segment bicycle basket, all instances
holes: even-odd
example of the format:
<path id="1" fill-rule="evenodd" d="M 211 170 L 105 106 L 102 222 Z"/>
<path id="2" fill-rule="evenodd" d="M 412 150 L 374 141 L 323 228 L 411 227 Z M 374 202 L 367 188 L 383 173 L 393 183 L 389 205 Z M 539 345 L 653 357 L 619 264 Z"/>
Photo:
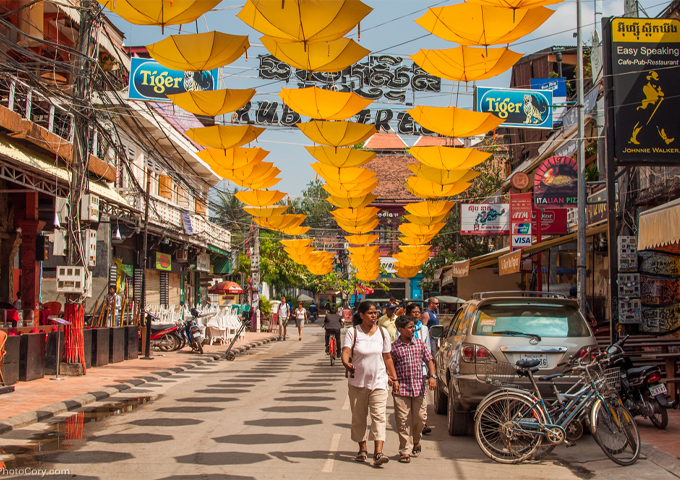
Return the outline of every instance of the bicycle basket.
<path id="1" fill-rule="evenodd" d="M 621 381 L 620 368 L 615 367 L 604 370 L 604 385 L 607 390 L 616 391 L 620 390 Z"/>
<path id="2" fill-rule="evenodd" d="M 491 362 L 487 363 L 480 363 L 476 364 L 476 371 L 478 379 L 483 382 L 495 386 L 501 386 L 514 383 L 515 379 L 518 378 L 517 367 L 511 363 L 505 362 Z"/>

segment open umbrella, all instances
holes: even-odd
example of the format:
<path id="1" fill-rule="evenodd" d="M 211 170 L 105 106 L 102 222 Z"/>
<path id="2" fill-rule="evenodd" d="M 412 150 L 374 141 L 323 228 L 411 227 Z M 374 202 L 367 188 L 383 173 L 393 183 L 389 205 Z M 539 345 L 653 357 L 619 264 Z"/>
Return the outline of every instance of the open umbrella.
<path id="1" fill-rule="evenodd" d="M 379 236 L 375 235 L 367 234 L 369 235 L 351 235 L 343 237 L 351 244 L 358 245 L 368 245 L 378 240 Z"/>
<path id="2" fill-rule="evenodd" d="M 254 148 L 247 148 L 237 147 L 226 150 L 211 148 L 204 149 L 195 154 L 212 167 L 224 170 L 233 170 L 253 165 L 262 161 L 270 152 L 262 149 L 258 147 Z"/>
<path id="3" fill-rule="evenodd" d="M 458 297 L 452 296 L 437 296 L 434 298 L 437 298 L 440 302 L 445 303 L 463 303 L 467 302 L 465 300 Z"/>
<path id="4" fill-rule="evenodd" d="M 242 180 L 239 185 L 245 188 L 256 190 L 267 189 L 272 187 L 281 181 L 281 179 L 276 177 L 276 173 L 272 172 L 269 177 L 263 178 L 264 177 L 246 179 Z"/>
<path id="5" fill-rule="evenodd" d="M 374 280 L 378 278 L 379 274 L 377 273 L 373 274 L 369 274 L 357 273 L 356 276 L 357 279 L 363 281 L 369 282 Z"/>
<path id="6" fill-rule="evenodd" d="M 191 91 L 175 94 L 166 95 L 174 104 L 187 111 L 196 115 L 203 115 L 213 117 L 238 110 L 248 103 L 256 93 L 255 89 L 224 89 L 220 90 L 200 91 Z"/>
<path id="7" fill-rule="evenodd" d="M 305 147 L 312 156 L 320 162 L 326 165 L 339 168 L 348 167 L 358 167 L 366 164 L 376 157 L 376 153 L 368 151 L 360 150 L 353 148 L 337 148 L 322 146 Z"/>
<path id="8" fill-rule="evenodd" d="M 312 121 L 304 123 L 298 123 L 297 126 L 309 139 L 318 144 L 336 147 L 355 145 L 366 140 L 376 133 L 375 126 L 373 125 L 342 121 Z"/>
<path id="9" fill-rule="evenodd" d="M 474 149 L 438 146 L 430 147 L 411 147 L 408 152 L 414 156 L 417 160 L 423 164 L 431 167 L 445 170 L 464 169 L 472 168 L 480 164 L 493 155 L 492 153 L 479 151 Z"/>
<path id="10" fill-rule="evenodd" d="M 425 216 L 418 216 L 410 214 L 404 215 L 405 219 L 410 222 L 417 225 L 429 226 L 435 224 L 445 221 L 449 214 L 449 212 L 447 212 L 433 217 Z"/>
<path id="11" fill-rule="evenodd" d="M 378 250 L 379 246 L 363 246 L 359 247 L 348 247 L 348 251 L 353 255 L 368 257 L 374 256 L 377 252 L 379 254 Z"/>
<path id="12" fill-rule="evenodd" d="M 313 86 L 313 87 L 289 89 L 283 88 L 279 95 L 285 104 L 298 113 L 313 119 L 324 120 L 345 120 L 355 115 L 368 106 L 373 101 L 365 98 L 351 92 L 342 92 L 323 89 Z"/>
<path id="13" fill-rule="evenodd" d="M 351 221 L 359 221 L 371 219 L 375 217 L 379 213 L 380 209 L 375 207 L 362 207 L 364 208 L 344 209 L 340 209 L 334 210 L 330 212 L 335 218 L 336 220 Z"/>
<path id="14" fill-rule="evenodd" d="M 251 215 L 255 217 L 262 217 L 267 218 L 272 216 L 279 215 L 283 214 L 289 207 L 284 205 L 275 205 L 271 206 L 253 207 L 254 206 L 243 207 L 244 211 Z"/>
<path id="15" fill-rule="evenodd" d="M 208 293 L 211 294 L 237 294 L 244 293 L 242 288 L 236 283 L 231 281 L 224 281 L 220 282 L 209 288 Z"/>
<path id="16" fill-rule="evenodd" d="M 404 209 L 411 214 L 424 217 L 433 217 L 450 212 L 451 208 L 456 204 L 453 202 L 443 200 L 441 201 L 426 201 L 408 204 L 404 206 Z"/>
<path id="17" fill-rule="evenodd" d="M 345 231 L 349 233 L 356 234 L 364 234 L 372 231 L 379 225 L 379 219 L 374 220 L 364 224 L 356 223 L 348 223 L 344 222 L 336 221 L 340 227 Z"/>
<path id="18" fill-rule="evenodd" d="M 303 222 L 307 215 L 299 214 L 284 214 L 265 218 L 258 218 L 260 217 L 252 218 L 254 222 L 263 227 L 273 230 L 279 230 L 294 226 L 299 226 Z"/>
<path id="19" fill-rule="evenodd" d="M 456 107 L 440 107 L 418 106 L 407 111 L 420 125 L 428 129 L 449 137 L 464 137 L 480 135 L 489 132 L 502 124 L 504 120 L 490 113 L 476 112 Z"/>
<path id="20" fill-rule="evenodd" d="M 310 164 L 316 173 L 329 183 L 338 184 L 345 186 L 361 184 L 372 179 L 376 174 L 376 172 L 363 168 L 351 167 L 340 168 L 329 166 L 319 162 L 317 162 Z"/>
<path id="21" fill-rule="evenodd" d="M 562 2 L 564 0 L 467 0 L 469 3 L 513 9 L 528 9 L 555 4 Z"/>
<path id="22" fill-rule="evenodd" d="M 206 127 L 194 128 L 186 130 L 186 135 L 200 145 L 207 147 L 217 148 L 225 150 L 243 145 L 252 141 L 260 135 L 266 128 L 255 127 L 251 125 L 243 125 L 233 126 L 217 125 Z"/>
<path id="23" fill-rule="evenodd" d="M 429 252 L 425 252 L 422 254 L 409 254 L 405 252 L 394 253 L 393 256 L 401 265 L 412 266 L 419 266 L 423 264 L 429 257 Z"/>
<path id="24" fill-rule="evenodd" d="M 412 176 L 407 179 L 406 188 L 413 194 L 422 198 L 437 198 L 450 197 L 461 193 L 471 186 L 471 183 L 456 183 L 448 185 L 441 185 L 419 177 Z"/>
<path id="25" fill-rule="evenodd" d="M 438 50 L 422 49 L 416 54 L 409 57 L 427 72 L 437 77 L 444 78 L 454 81 L 460 81 L 467 82 L 488 79 L 503 73 L 514 65 L 523 55 L 512 51 L 506 47 L 482 49 L 463 46 L 455 48 Z"/>
<path id="26" fill-rule="evenodd" d="M 437 234 L 432 234 L 430 235 L 413 235 L 403 236 L 397 237 L 401 242 L 408 245 L 415 245 L 413 246 L 423 245 L 431 241 Z"/>
<path id="27" fill-rule="evenodd" d="M 400 268 L 396 268 L 396 275 L 401 278 L 411 278 L 415 276 L 419 273 L 420 269 L 420 267 L 416 266 L 412 267 L 406 266 L 401 266 Z"/>
<path id="28" fill-rule="evenodd" d="M 346 198 L 346 197 L 332 195 L 327 197 L 327 201 L 333 205 L 342 208 L 361 208 L 366 206 L 373 202 L 377 197 L 376 195 L 368 194 L 362 196 Z"/>
<path id="29" fill-rule="evenodd" d="M 281 172 L 278 168 L 274 167 L 272 162 L 258 162 L 241 168 L 230 170 L 225 170 L 217 168 L 213 169 L 218 175 L 239 185 L 244 186 L 253 182 L 266 179 L 277 175 Z"/>
<path id="30" fill-rule="evenodd" d="M 432 246 L 428 245 L 412 246 L 408 246 L 400 245 L 399 248 L 402 251 L 412 255 L 421 255 L 425 253 L 429 253 Z"/>
<path id="31" fill-rule="evenodd" d="M 457 183 L 468 182 L 480 175 L 480 173 L 469 169 L 455 170 L 442 170 L 419 164 L 414 164 L 407 167 L 418 177 L 440 185 L 449 185 Z"/>
<path id="32" fill-rule="evenodd" d="M 287 195 L 285 192 L 281 192 L 277 190 L 270 191 L 268 190 L 254 190 L 250 191 L 241 191 L 234 193 L 234 196 L 242 202 L 248 205 L 255 206 L 267 206 L 272 205 L 281 200 Z"/>
<path id="33" fill-rule="evenodd" d="M 304 227 L 297 225 L 299 226 L 292 226 L 281 229 L 279 231 L 288 235 L 292 235 L 292 236 L 305 234 L 306 233 L 310 230 L 310 227 Z"/>
<path id="34" fill-rule="evenodd" d="M 306 247 L 310 245 L 314 241 L 311 239 L 287 239 L 283 240 L 280 240 L 280 243 L 284 245 L 286 247 L 295 248 Z"/>
<path id="35" fill-rule="evenodd" d="M 331 196 L 348 198 L 355 197 L 362 197 L 368 195 L 378 184 L 377 178 L 361 184 L 348 188 L 338 185 L 325 184 L 323 187 Z"/>
<path id="36" fill-rule="evenodd" d="M 371 52 L 349 38 L 342 38 L 324 43 L 303 44 L 299 43 L 288 43 L 278 42 L 273 37 L 263 36 L 260 40 L 268 51 L 279 60 L 293 67 L 310 72 L 338 72 L 356 63 Z"/>
<path id="37" fill-rule="evenodd" d="M 415 236 L 430 235 L 437 234 L 445 225 L 445 223 L 436 224 L 431 226 L 420 226 L 408 223 L 402 223 L 398 228 L 401 233 L 406 236 Z"/>
<path id="38" fill-rule="evenodd" d="M 151 57 L 168 68 L 181 71 L 209 71 L 230 64 L 246 52 L 250 45 L 247 36 L 232 35 L 213 31 L 212 32 L 182 35 L 172 35 L 167 38 L 146 47 Z"/>
<path id="39" fill-rule="evenodd" d="M 154 25 L 163 27 L 167 25 L 175 25 L 193 22 L 219 4 L 222 0 L 101 0 L 96 0 L 101 4 L 130 23 L 137 25 Z"/>

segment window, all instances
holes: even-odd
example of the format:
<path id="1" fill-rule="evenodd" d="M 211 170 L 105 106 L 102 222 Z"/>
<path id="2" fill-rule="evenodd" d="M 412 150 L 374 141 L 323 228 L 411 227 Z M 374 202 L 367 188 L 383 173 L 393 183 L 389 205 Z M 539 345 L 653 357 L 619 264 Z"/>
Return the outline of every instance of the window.
<path id="1" fill-rule="evenodd" d="M 534 334 L 544 337 L 590 337 L 590 330 L 576 307 L 558 304 L 526 304 L 510 303 L 508 304 L 491 304 L 483 305 L 478 311 L 473 329 L 473 335 L 505 335 L 497 332 L 518 332 L 522 334 Z"/>
<path id="2" fill-rule="evenodd" d="M 465 306 L 458 310 L 456 314 L 447 328 L 446 338 L 452 338 L 456 332 L 461 319 L 469 307 Z"/>

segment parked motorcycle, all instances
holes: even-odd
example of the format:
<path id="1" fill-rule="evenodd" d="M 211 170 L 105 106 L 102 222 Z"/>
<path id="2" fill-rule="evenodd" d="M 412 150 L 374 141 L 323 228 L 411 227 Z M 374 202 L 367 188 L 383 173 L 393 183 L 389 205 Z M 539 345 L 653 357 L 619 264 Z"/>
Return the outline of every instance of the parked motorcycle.
<path id="1" fill-rule="evenodd" d="M 192 352 L 197 352 L 203 355 L 202 341 L 203 343 L 203 333 L 200 325 L 197 320 L 201 316 L 201 312 L 197 308 L 192 308 L 191 311 L 192 318 L 187 320 L 185 324 L 185 332 L 188 342 L 192 349 Z"/>
<path id="2" fill-rule="evenodd" d="M 620 368 L 621 384 L 619 394 L 626 407 L 634 416 L 648 417 L 656 428 L 665 429 L 668 424 L 668 417 L 667 408 L 674 408 L 675 404 L 670 404 L 667 398 L 667 387 L 660 382 L 662 375 L 658 366 L 650 366 L 634 367 L 630 357 L 626 356 L 623 347 L 628 335 L 613 344 L 607 351 L 610 356 L 620 355 L 619 359 L 614 362 L 611 366 Z"/>
<path id="3" fill-rule="evenodd" d="M 165 324 L 157 325 L 151 324 L 151 346 L 161 351 L 172 351 L 177 350 L 181 345 L 176 333 L 179 327 L 175 324 Z M 149 321 L 148 317 L 158 320 L 159 318 L 147 312 L 147 321 Z"/>

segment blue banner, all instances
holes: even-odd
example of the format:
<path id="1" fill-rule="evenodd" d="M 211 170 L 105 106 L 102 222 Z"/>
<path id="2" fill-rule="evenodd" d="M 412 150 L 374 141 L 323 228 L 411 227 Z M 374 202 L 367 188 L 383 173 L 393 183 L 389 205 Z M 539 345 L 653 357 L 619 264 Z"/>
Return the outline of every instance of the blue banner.
<path id="1" fill-rule="evenodd" d="M 563 76 L 558 78 L 534 78 L 530 79 L 531 89 L 538 90 L 549 90 L 553 92 L 553 98 L 565 98 L 566 100 L 567 95 L 566 80 Z"/>
<path id="2" fill-rule="evenodd" d="M 553 129 L 553 98 L 552 91 L 485 87 L 477 87 L 475 107 L 477 111 L 493 114 L 505 120 L 502 126 L 507 127 L 537 129 Z"/>
<path id="3" fill-rule="evenodd" d="M 152 59 L 133 57 L 131 61 L 129 88 L 129 100 L 137 100 L 163 102 L 170 102 L 166 95 L 182 93 L 189 91 L 208 91 L 217 89 L 218 77 L 218 68 L 211 71 L 186 72 L 169 69 Z"/>

